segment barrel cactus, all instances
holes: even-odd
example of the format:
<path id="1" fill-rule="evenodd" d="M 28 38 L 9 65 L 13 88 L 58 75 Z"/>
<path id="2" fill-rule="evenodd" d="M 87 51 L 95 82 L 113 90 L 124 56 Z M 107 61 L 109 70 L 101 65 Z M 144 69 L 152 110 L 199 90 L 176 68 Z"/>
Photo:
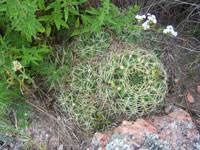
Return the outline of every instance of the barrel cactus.
<path id="1" fill-rule="evenodd" d="M 134 114 L 138 115 L 142 115 L 151 111 L 156 108 L 159 103 L 163 101 L 167 88 L 166 77 L 166 73 L 162 65 L 159 61 L 154 54 L 142 49 L 138 49 L 128 50 L 128 49 L 118 54 L 114 54 L 106 62 L 100 69 L 100 75 L 99 79 L 101 79 L 99 86 L 99 93 L 106 106 L 107 104 L 110 108 L 109 115 L 118 114 L 122 113 L 127 115 L 129 117 Z"/>
<path id="2" fill-rule="evenodd" d="M 98 130 L 102 129 L 120 115 L 124 115 L 124 120 L 132 116 L 140 116 L 155 110 L 157 105 L 163 102 L 167 89 L 167 76 L 162 64 L 153 52 L 129 46 L 121 50 L 115 51 L 109 50 L 109 53 L 103 54 L 95 59 L 88 60 L 75 66 L 74 67 L 70 75 L 71 81 L 67 90 L 59 100 L 66 111 L 70 112 L 75 120 L 82 125 L 83 125 L 90 130 Z"/>

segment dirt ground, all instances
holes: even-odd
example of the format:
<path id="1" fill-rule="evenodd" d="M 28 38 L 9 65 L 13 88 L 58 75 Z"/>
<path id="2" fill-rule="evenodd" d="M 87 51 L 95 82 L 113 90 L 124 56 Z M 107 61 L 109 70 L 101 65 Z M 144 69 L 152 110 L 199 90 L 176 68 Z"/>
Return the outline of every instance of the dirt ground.
<path id="1" fill-rule="evenodd" d="M 73 122 L 72 118 L 65 113 L 61 111 L 60 110 L 56 105 L 57 104 L 51 104 L 51 106 L 49 106 L 50 104 L 48 100 L 44 100 L 42 105 L 41 101 L 37 100 L 35 101 L 28 101 L 28 103 L 32 105 L 34 109 L 34 111 L 32 114 L 31 119 L 32 125 L 28 128 L 26 128 L 26 133 L 31 136 L 33 141 L 37 143 L 30 146 L 29 149 L 38 150 L 39 148 L 43 149 L 45 148 L 48 150 L 62 150 L 78 149 L 81 147 L 85 147 L 86 144 L 87 134 L 84 130 L 80 128 Z"/>
<path id="2" fill-rule="evenodd" d="M 189 112 L 198 129 L 200 129 L 200 94 L 197 90 L 197 88 L 200 84 L 200 56 L 199 52 L 195 47 L 200 44 L 198 43 L 192 42 L 188 40 L 182 39 L 176 39 L 176 41 L 173 45 L 165 40 L 167 46 L 164 63 L 169 75 L 169 93 L 167 96 L 166 101 L 184 109 Z M 189 93 L 191 94 L 195 102 L 191 103 L 188 97 Z"/>

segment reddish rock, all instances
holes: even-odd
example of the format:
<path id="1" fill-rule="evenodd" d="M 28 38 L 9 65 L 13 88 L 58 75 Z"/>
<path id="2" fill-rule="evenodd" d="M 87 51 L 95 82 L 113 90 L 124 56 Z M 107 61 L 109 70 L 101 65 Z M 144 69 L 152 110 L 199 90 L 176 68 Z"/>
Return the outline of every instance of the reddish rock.
<path id="1" fill-rule="evenodd" d="M 200 85 L 198 86 L 197 87 L 197 93 L 200 94 Z"/>
<path id="2" fill-rule="evenodd" d="M 174 79 L 175 83 L 178 83 L 179 81 L 180 80 L 176 78 Z"/>
<path id="3" fill-rule="evenodd" d="M 118 127 L 111 131 L 104 133 L 96 133 L 93 138 L 90 146 L 87 150 L 136 150 L 134 149 L 141 150 L 157 150 L 155 149 L 164 150 L 200 150 L 200 135 L 192 121 L 192 120 L 188 113 L 181 109 L 175 108 L 172 112 L 167 115 L 161 117 L 155 116 L 145 119 L 139 119 L 135 122 L 131 121 L 123 121 L 122 125 Z"/>
<path id="4" fill-rule="evenodd" d="M 188 91 L 187 95 L 187 99 L 189 103 L 194 103 L 195 101 L 193 97 L 189 91 Z"/>
<path id="5" fill-rule="evenodd" d="M 135 135 L 135 141 L 138 142 L 142 139 L 144 139 L 143 134 L 145 132 L 157 133 L 157 129 L 152 125 L 150 124 L 146 121 L 142 119 L 139 119 L 135 122 L 131 121 L 123 121 L 122 125 L 118 127 L 114 130 L 113 136 L 115 136 L 119 134 L 130 135 Z"/>
<path id="6" fill-rule="evenodd" d="M 99 145 L 102 147 L 105 147 L 108 141 L 111 137 L 112 136 L 107 133 L 102 133 L 104 134 L 100 133 L 95 133 L 95 138 L 93 140 L 94 143 L 98 141 L 99 141 Z"/>

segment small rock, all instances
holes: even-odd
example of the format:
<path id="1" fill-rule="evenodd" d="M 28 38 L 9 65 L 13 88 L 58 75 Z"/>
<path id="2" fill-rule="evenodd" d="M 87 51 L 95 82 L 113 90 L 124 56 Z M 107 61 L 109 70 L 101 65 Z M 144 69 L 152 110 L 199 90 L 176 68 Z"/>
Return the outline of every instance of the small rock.
<path id="1" fill-rule="evenodd" d="M 123 121 L 121 126 L 116 128 L 115 130 L 114 128 L 114 132 L 113 135 L 122 134 L 129 135 L 131 134 L 135 136 L 136 137 L 135 141 L 139 141 L 139 140 L 144 138 L 143 135 L 144 132 L 146 132 L 150 131 L 152 133 L 157 133 L 157 129 L 152 125 L 150 124 L 146 121 L 142 119 L 138 119 L 136 122 L 128 121 Z M 142 125 L 142 129 L 141 127 Z"/>
<path id="2" fill-rule="evenodd" d="M 179 81 L 179 79 L 175 78 L 174 81 L 176 83 L 180 82 Z"/>
<path id="3" fill-rule="evenodd" d="M 189 103 L 194 103 L 195 101 L 193 97 L 189 91 L 188 91 L 187 95 L 187 99 Z"/>
<path id="4" fill-rule="evenodd" d="M 181 109 L 175 108 L 172 112 L 167 115 L 161 116 L 163 117 L 158 116 L 154 116 L 146 119 L 139 119 L 136 121 L 123 121 L 122 125 L 116 128 L 112 131 L 110 131 L 103 133 L 96 133 L 93 138 L 91 145 L 88 149 L 89 150 L 101 149 L 104 150 L 135 150 L 135 149 L 140 150 L 147 150 L 145 149 L 154 150 L 182 150 L 193 149 L 199 147 L 200 140 L 200 136 L 188 113 Z M 162 128 L 162 130 L 158 129 Z"/>

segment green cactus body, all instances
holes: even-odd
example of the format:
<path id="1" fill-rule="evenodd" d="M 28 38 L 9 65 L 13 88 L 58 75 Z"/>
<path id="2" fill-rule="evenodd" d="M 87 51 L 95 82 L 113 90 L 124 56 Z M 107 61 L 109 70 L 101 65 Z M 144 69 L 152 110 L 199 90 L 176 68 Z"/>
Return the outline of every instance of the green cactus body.
<path id="1" fill-rule="evenodd" d="M 95 59 L 97 63 L 93 63 L 93 59 L 88 59 L 82 63 L 75 66 L 72 70 L 70 77 L 71 77 L 71 81 L 67 90 L 59 100 L 64 108 L 71 113 L 73 117 L 77 122 L 91 130 L 103 130 L 105 126 L 111 123 L 113 118 L 117 118 L 120 114 L 127 117 L 122 119 L 130 118 L 133 115 L 140 116 L 155 110 L 157 106 L 163 102 L 167 89 L 167 76 L 162 64 L 155 55 L 154 53 L 138 48 L 132 48 L 129 46 L 126 50 L 122 49 L 121 51 L 108 53 L 103 53 Z M 154 75 L 159 71 L 159 76 L 165 77 L 161 79 Z M 112 50 L 107 48 L 107 52 Z M 93 49 L 101 49 L 97 47 Z M 94 45 L 90 44 L 92 48 Z"/>

